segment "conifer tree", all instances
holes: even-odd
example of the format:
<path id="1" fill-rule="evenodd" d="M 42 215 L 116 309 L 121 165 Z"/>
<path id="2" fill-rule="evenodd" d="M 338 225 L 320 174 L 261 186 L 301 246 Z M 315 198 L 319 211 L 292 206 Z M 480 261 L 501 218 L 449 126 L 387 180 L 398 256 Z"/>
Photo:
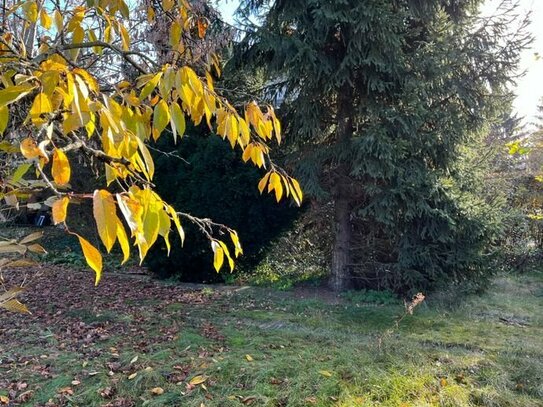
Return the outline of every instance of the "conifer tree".
<path id="1" fill-rule="evenodd" d="M 331 1 L 244 0 L 238 14 L 244 20 L 248 31 L 238 51 L 241 63 L 263 68 L 270 79 L 266 94 L 281 95 L 295 169 L 307 192 L 315 198 L 333 201 L 335 234 L 332 253 L 330 286 L 339 292 L 352 286 L 352 272 L 361 271 L 398 289 L 426 286 L 445 280 L 459 280 L 472 274 L 494 232 L 483 214 L 489 208 L 483 200 L 475 204 L 463 200 L 475 198 L 470 182 L 461 182 L 465 172 L 456 169 L 467 147 L 476 146 L 488 127 L 511 99 L 510 88 L 521 51 L 531 39 L 526 33 L 527 20 L 516 13 L 517 8 L 504 3 L 491 18 L 481 18 L 477 11 L 482 1 L 335 0 Z M 353 251 L 353 242 L 357 239 L 365 244 Z"/>

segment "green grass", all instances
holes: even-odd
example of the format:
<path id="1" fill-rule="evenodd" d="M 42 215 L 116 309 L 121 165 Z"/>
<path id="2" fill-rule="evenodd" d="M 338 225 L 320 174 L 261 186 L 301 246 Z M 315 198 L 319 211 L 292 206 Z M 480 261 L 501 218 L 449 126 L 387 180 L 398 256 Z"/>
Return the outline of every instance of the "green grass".
<path id="1" fill-rule="evenodd" d="M 501 275 L 485 294 L 449 299 L 444 295 L 432 295 L 396 328 L 395 322 L 403 313 L 403 304 L 375 293 L 349 294 L 336 305 L 315 299 L 297 299 L 294 294 L 254 288 L 218 295 L 205 303 L 187 304 L 159 298 L 136 307 L 129 300 L 130 308 L 95 311 L 85 308 L 66 311 L 69 318 L 99 327 L 124 327 L 104 340 L 89 342 L 84 354 L 62 347 L 64 337 L 51 326 L 49 336 L 38 321 L 32 321 L 35 338 L 17 337 L 20 343 L 2 347 L 1 360 L 15 360 L 23 355 L 37 359 L 36 363 L 0 363 L 0 378 L 9 373 L 11 382 L 26 382 L 33 395 L 23 406 L 43 405 L 50 399 L 55 405 L 96 406 L 123 401 L 144 406 L 457 406 L 543 406 L 543 275 Z M 194 376 L 204 376 L 203 384 L 189 385 Z M 48 377 L 36 365 L 50 367 Z M 164 389 L 163 394 L 152 394 L 152 388 Z M 59 394 L 67 386 L 74 394 Z M 9 393 L 0 386 L 0 395 Z"/>

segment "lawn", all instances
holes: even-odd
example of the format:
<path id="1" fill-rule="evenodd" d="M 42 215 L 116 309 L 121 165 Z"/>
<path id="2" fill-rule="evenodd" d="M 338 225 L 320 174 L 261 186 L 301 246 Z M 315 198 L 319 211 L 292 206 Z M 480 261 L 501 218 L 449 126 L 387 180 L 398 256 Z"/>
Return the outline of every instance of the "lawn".
<path id="1" fill-rule="evenodd" d="M 287 292 L 245 287 L 218 287 L 198 288 L 174 285 L 139 278 L 108 274 L 96 289 L 92 284 L 92 273 L 50 267 L 23 298 L 34 313 L 28 316 L 1 313 L 0 330 L 0 404 L 38 406 L 434 406 L 543 406 L 543 276 L 539 274 L 498 276 L 485 294 L 464 296 L 450 293 L 432 295 L 396 327 L 396 321 L 404 312 L 404 305 L 385 295 L 353 294 L 337 299 L 318 290 L 309 289 Z"/>

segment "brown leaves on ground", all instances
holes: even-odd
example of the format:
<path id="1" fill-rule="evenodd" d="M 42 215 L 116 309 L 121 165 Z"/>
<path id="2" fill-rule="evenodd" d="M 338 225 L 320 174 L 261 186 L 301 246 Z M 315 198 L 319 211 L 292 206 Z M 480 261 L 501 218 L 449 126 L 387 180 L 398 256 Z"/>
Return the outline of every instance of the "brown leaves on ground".
<path id="1" fill-rule="evenodd" d="M 6 389 L 9 405 L 17 405 L 28 401 L 32 396 L 34 390 L 24 382 L 13 380 L 15 371 L 49 380 L 57 376 L 51 361 L 64 352 L 76 352 L 83 362 L 80 376 L 74 377 L 70 386 L 59 387 L 57 396 L 60 401 L 73 394 L 82 381 L 99 373 L 86 364 L 97 358 L 104 360 L 102 368 L 107 375 L 121 373 L 127 376 L 141 368 L 137 357 L 125 363 L 120 360 L 119 352 L 129 351 L 135 354 L 145 354 L 158 344 L 176 340 L 183 327 L 183 316 L 195 305 L 204 305 L 219 298 L 220 293 L 210 294 L 177 286 L 169 286 L 148 279 L 131 276 L 110 274 L 105 276 L 99 287 L 94 287 L 92 273 L 57 266 L 48 268 L 21 297 L 34 314 L 28 315 L 2 312 L 0 328 L 0 353 L 2 360 L 0 366 L 0 389 Z M 210 324 L 203 324 L 202 335 L 219 342 L 224 339 L 217 329 Z M 182 366 L 179 371 L 172 372 L 171 382 L 181 382 L 187 378 L 190 370 Z M 106 341 L 116 338 L 122 338 L 123 350 L 107 347 Z M 101 392 L 105 403 L 115 395 L 114 389 L 105 387 Z M 114 399 L 106 406 L 132 406 L 130 400 Z M 171 322 L 166 326 L 161 324 L 156 315 L 165 317 Z M 39 349 L 44 354 L 30 354 L 23 349 Z M 4 273 L 9 284 L 10 271 Z M 150 389 L 154 395 L 160 394 L 157 389 Z M 21 347 L 21 338 L 24 338 L 25 347 Z"/>

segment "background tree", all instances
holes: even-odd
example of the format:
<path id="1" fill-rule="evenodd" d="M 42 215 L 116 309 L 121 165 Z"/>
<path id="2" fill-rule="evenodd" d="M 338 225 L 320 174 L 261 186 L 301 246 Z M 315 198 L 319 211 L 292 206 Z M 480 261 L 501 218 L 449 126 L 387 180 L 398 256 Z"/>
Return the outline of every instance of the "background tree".
<path id="1" fill-rule="evenodd" d="M 245 0 L 239 14 L 250 29 L 238 51 L 242 65 L 249 61 L 266 72 L 270 85 L 266 91 L 283 97 L 293 164 L 307 191 L 315 198 L 334 203 L 334 240 L 332 253 L 330 286 L 338 291 L 352 287 L 354 273 L 367 286 L 390 287 L 397 290 L 432 286 L 439 282 L 457 281 L 480 273 L 483 255 L 497 235 L 497 218 L 491 214 L 494 204 L 478 194 L 480 179 L 464 170 L 467 157 L 474 154 L 489 126 L 512 98 L 508 87 L 513 80 L 520 52 L 530 40 L 526 32 L 527 22 L 505 3 L 491 18 L 478 17 L 479 1 L 461 2 L 435 1 L 430 2 L 373 0 L 320 2 L 311 0 L 301 2 Z M 252 24 L 249 17 L 258 17 L 259 24 Z"/>

